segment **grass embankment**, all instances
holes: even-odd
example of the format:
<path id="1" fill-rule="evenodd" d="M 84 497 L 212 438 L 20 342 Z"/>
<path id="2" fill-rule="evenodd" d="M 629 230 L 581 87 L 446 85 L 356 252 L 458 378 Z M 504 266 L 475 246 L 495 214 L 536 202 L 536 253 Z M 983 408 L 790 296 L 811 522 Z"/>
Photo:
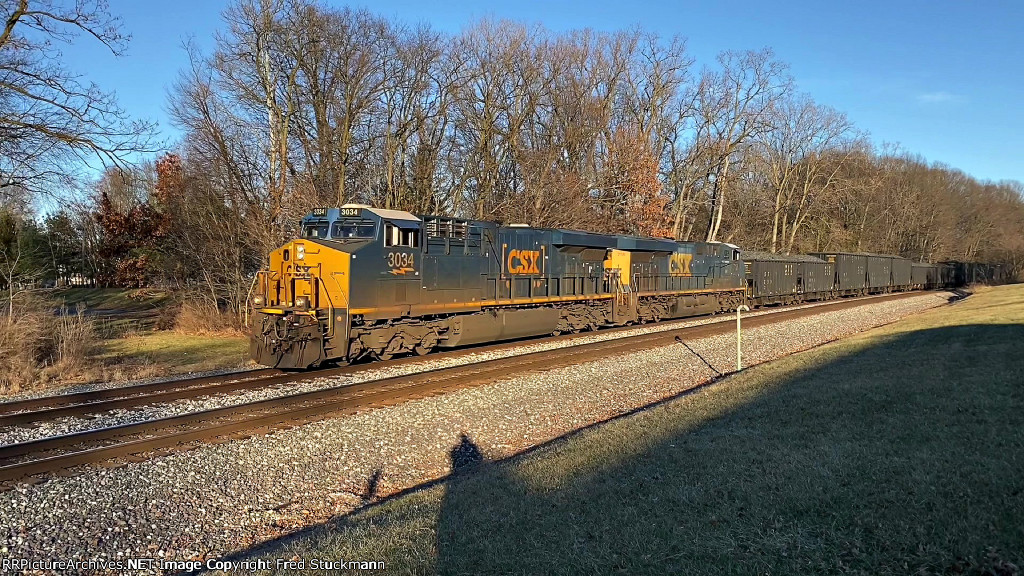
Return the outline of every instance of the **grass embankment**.
<path id="1" fill-rule="evenodd" d="M 47 387 L 57 389 L 71 385 L 97 381 L 116 381 L 242 366 L 248 362 L 247 338 L 239 332 L 225 329 L 216 312 L 197 319 L 196 308 L 182 308 L 169 292 L 149 289 L 132 290 L 93 288 L 72 288 L 42 292 L 19 302 L 16 322 L 0 325 L 0 372 L 0 393 Z M 208 331 L 195 329 L 200 322 Z M 183 318 L 188 326 L 180 325 Z"/>
<path id="2" fill-rule="evenodd" d="M 187 330 L 175 325 L 181 316 L 181 310 L 168 291 L 145 289 L 134 290 L 91 288 L 73 288 L 55 292 L 51 298 L 62 302 L 73 311 L 78 304 L 85 306 L 87 313 L 94 321 L 97 333 L 102 337 L 94 351 L 93 358 L 101 368 L 94 378 L 112 380 L 150 377 L 237 367 L 248 362 L 248 341 L 243 334 L 211 327 L 211 332 L 196 332 L 193 317 Z"/>
<path id="3" fill-rule="evenodd" d="M 258 556 L 387 561 L 389 571 L 404 573 L 540 573 L 819 574 L 826 573 L 901 574 L 962 573 L 1017 574 L 1024 557 L 1024 285 L 982 290 L 968 300 L 743 372 L 705 390 L 574 435 L 506 462 L 478 464 L 441 484 L 390 500 L 260 551 Z"/>
<path id="4" fill-rule="evenodd" d="M 120 310 L 136 312 L 156 309 L 169 298 L 169 294 L 162 290 L 102 288 L 72 287 L 74 288 L 55 289 L 47 293 L 47 297 L 51 300 L 64 303 L 71 308 L 80 303 L 88 308 L 97 311 L 116 311 Z"/>
<path id="5" fill-rule="evenodd" d="M 105 366 L 107 375 L 112 379 L 122 379 L 173 374 L 239 367 L 249 362 L 247 336 L 236 333 L 210 334 L 190 334 L 173 331 L 152 331 L 103 340 L 96 358 Z"/>

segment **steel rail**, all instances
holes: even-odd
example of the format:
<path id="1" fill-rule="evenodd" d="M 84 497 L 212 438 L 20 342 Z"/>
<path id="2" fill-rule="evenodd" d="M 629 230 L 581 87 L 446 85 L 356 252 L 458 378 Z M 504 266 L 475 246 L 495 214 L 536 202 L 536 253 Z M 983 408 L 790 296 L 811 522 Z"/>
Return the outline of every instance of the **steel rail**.
<path id="1" fill-rule="evenodd" d="M 35 422 L 103 413 L 122 408 L 128 408 L 269 386 L 316 378 L 358 373 L 383 367 L 429 362 L 443 357 L 438 354 L 425 357 L 407 356 L 387 361 L 326 368 L 297 372 L 288 372 L 270 368 L 128 386 L 0 403 L 0 428 L 29 424 Z M 577 339 L 589 336 L 594 332 L 583 332 L 494 343 L 489 343 L 441 352 L 444 357 L 451 358 L 477 353 L 495 351 L 520 346 L 523 342 L 540 343 Z M 840 302 L 873 301 L 881 297 L 890 297 L 917 292 L 909 292 L 892 295 L 872 296 L 814 303 L 812 307 L 835 305 Z M 659 325 L 663 326 L 691 322 L 698 316 L 662 321 Z M 604 328 L 601 334 L 636 329 L 635 325 Z M 784 307 L 770 313 L 777 314 L 786 311 Z"/>
<path id="2" fill-rule="evenodd" d="M 721 321 L 534 352 L 340 386 L 186 414 L 45 438 L 0 447 L 0 483 L 74 467 L 171 447 L 186 443 L 271 427 L 288 427 L 342 412 L 352 412 L 371 406 L 393 405 L 411 399 L 539 371 L 560 368 L 590 360 L 674 344 L 682 337 L 700 338 L 733 332 L 730 321 Z M 746 326 L 753 328 L 833 311 L 863 306 L 878 299 L 841 300 L 819 306 L 750 317 Z M 886 300 L 908 298 L 914 293 L 889 295 Z M 28 454 L 32 459 L 18 460 Z"/>
<path id="3" fill-rule="evenodd" d="M 40 408 L 48 410 L 68 405 L 86 404 L 111 399 L 119 399 L 126 396 L 159 393 L 170 390 L 202 386 L 211 383 L 218 383 L 230 378 L 239 379 L 251 379 L 284 373 L 280 370 L 267 368 L 191 378 L 171 380 L 113 388 L 106 388 L 82 392 L 44 396 L 22 400 L 0 402 L 0 426 L 6 425 L 4 419 L 26 411 Z"/>

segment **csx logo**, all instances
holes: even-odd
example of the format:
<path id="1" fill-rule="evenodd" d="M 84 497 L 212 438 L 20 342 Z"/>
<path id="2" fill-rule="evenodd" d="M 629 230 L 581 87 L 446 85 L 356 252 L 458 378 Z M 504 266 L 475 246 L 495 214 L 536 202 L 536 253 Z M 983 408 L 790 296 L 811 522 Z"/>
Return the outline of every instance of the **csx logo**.
<path id="1" fill-rule="evenodd" d="M 540 274 L 539 266 L 541 251 L 517 250 L 513 250 L 509 252 L 507 259 L 507 269 L 509 273 L 516 274 Z"/>
<path id="2" fill-rule="evenodd" d="M 671 255 L 669 262 L 669 271 L 670 275 L 685 276 L 691 276 L 691 263 L 693 258 L 692 254 L 675 253 Z"/>

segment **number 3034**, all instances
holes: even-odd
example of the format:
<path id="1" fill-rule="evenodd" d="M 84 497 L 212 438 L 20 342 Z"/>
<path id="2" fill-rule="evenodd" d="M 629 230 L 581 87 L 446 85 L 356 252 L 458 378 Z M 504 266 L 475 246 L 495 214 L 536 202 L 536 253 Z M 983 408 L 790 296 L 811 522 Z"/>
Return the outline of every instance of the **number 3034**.
<path id="1" fill-rule="evenodd" d="M 414 255 L 410 253 L 398 253 L 392 252 L 387 255 L 388 265 L 392 267 L 414 267 Z"/>

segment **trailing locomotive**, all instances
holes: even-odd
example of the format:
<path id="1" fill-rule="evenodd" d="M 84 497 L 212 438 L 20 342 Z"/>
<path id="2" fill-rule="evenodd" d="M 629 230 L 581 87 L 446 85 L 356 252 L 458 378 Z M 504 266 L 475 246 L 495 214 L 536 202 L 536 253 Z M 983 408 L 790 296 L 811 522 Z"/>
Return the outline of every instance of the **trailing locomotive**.
<path id="1" fill-rule="evenodd" d="M 347 205 L 340 208 L 318 210 L 302 219 L 300 237 L 271 252 L 269 266 L 254 279 L 251 354 L 257 362 L 270 366 L 301 369 L 327 362 L 348 362 L 367 357 L 382 359 L 405 353 L 427 354 L 432 349 L 645 322 L 732 310 L 744 302 L 746 288 L 739 248 L 730 244 L 673 241 L 511 225 L 434 216 L 419 217 L 407 212 L 379 209 L 363 205 Z"/>

